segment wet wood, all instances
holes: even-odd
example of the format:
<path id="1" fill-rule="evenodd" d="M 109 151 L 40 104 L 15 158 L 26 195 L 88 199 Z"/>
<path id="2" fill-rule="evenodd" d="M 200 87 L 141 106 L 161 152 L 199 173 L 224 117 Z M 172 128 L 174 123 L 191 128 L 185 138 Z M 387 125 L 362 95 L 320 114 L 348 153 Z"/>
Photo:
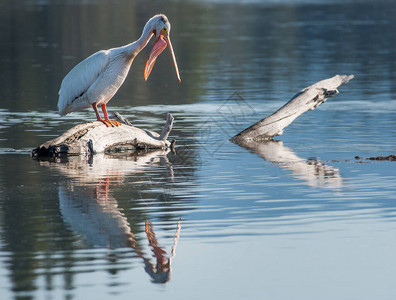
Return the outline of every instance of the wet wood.
<path id="1" fill-rule="evenodd" d="M 76 155 L 100 153 L 111 151 L 119 151 L 149 149 L 168 149 L 171 145 L 167 138 L 171 130 L 174 118 L 170 113 L 168 113 L 166 123 L 160 135 L 151 131 L 138 128 L 131 125 L 127 125 L 129 122 L 117 113 L 116 116 L 120 122 L 125 123 L 117 127 L 107 127 L 102 122 L 96 121 L 77 125 L 70 129 L 60 136 L 41 145 L 32 151 L 32 156 L 55 156 Z"/>
<path id="2" fill-rule="evenodd" d="M 396 155 L 390 155 L 386 156 L 381 156 L 369 157 L 365 159 L 369 160 L 386 161 L 396 161 Z"/>
<path id="3" fill-rule="evenodd" d="M 298 93 L 288 102 L 276 112 L 254 124 L 241 132 L 232 138 L 231 141 L 238 143 L 249 141 L 258 141 L 269 140 L 276 136 L 281 135 L 286 127 L 292 123 L 295 119 L 306 111 L 314 109 L 331 97 L 338 93 L 338 87 L 347 83 L 355 77 L 352 75 L 336 75 L 334 77 L 320 81 L 302 90 Z"/>

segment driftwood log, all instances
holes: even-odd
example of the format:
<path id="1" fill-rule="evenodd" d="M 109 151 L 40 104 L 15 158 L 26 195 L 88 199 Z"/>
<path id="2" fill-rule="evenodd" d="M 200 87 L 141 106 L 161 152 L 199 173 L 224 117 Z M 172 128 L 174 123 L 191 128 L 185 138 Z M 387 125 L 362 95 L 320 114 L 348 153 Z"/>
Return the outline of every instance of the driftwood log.
<path id="1" fill-rule="evenodd" d="M 60 136 L 41 145 L 32 151 L 32 156 L 37 157 L 49 156 L 55 157 L 59 156 L 88 154 L 101 153 L 109 151 L 118 151 L 148 149 L 167 149 L 173 147 L 173 143 L 166 140 L 172 128 L 174 117 L 168 112 L 165 126 L 160 134 L 148 130 L 144 130 L 133 126 L 126 120 L 116 113 L 115 116 L 123 124 L 118 127 L 107 127 L 102 122 L 96 121 L 77 125 L 70 129 Z"/>
<path id="2" fill-rule="evenodd" d="M 292 123 L 295 119 L 306 111 L 314 109 L 331 97 L 338 93 L 338 87 L 347 83 L 355 77 L 352 75 L 336 75 L 334 77 L 320 81 L 302 90 L 298 93 L 287 103 L 276 112 L 258 122 L 231 138 L 232 141 L 238 144 L 245 143 L 248 141 L 260 141 L 269 140 L 278 135 L 281 135 L 286 127 Z"/>

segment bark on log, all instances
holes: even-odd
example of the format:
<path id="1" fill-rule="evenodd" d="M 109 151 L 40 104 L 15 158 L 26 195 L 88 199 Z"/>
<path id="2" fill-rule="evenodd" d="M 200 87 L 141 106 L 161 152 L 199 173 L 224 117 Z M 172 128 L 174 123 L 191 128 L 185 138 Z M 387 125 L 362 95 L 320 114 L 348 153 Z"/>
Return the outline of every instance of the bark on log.
<path id="1" fill-rule="evenodd" d="M 287 103 L 276 112 L 249 127 L 230 139 L 236 143 L 241 143 L 251 140 L 258 141 L 269 140 L 278 135 L 282 134 L 284 129 L 294 121 L 299 116 L 308 110 L 312 110 L 327 100 L 327 98 L 331 97 L 338 93 L 338 87 L 347 83 L 354 78 L 354 75 L 336 75 L 334 77 L 320 81 L 302 90 L 298 93 Z"/>
<path id="2" fill-rule="evenodd" d="M 126 123 L 118 127 L 106 127 L 102 122 L 96 121 L 77 125 L 70 129 L 60 136 L 41 145 L 32 151 L 32 156 L 36 157 L 49 156 L 56 156 L 75 155 L 101 153 L 108 151 L 118 151 L 148 149 L 166 149 L 171 147 L 171 143 L 166 140 L 171 130 L 174 118 L 169 112 L 166 123 L 162 131 L 161 135 L 151 131 L 138 128 L 127 124 L 130 123 L 119 115 L 115 115 L 121 122 Z"/>

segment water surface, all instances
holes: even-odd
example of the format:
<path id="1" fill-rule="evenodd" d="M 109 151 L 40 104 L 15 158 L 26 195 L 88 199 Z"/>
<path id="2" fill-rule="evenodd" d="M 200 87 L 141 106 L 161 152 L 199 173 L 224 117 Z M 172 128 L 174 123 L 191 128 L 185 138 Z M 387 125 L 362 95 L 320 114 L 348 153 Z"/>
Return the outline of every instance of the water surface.
<path id="1" fill-rule="evenodd" d="M 144 2 L 108 1 L 5 1 L 0 4 L 1 84 L 0 127 L 0 295 L 5 299 L 89 299 L 94 292 L 98 299 L 152 298 L 177 299 L 394 299 L 395 295 L 396 177 L 394 162 L 366 160 L 372 156 L 396 154 L 396 101 L 394 97 L 395 61 L 394 22 L 395 4 L 391 1 L 252 1 L 237 3 L 218 1 L 186 2 L 160 1 L 149 7 Z M 168 111 L 176 118 L 170 138 L 176 139 L 176 153 L 165 151 L 111 154 L 42 161 L 33 160 L 29 154 L 32 149 L 79 123 L 95 119 L 90 109 L 61 118 L 56 113 L 57 92 L 61 80 L 74 65 L 95 51 L 125 44 L 137 38 L 147 19 L 160 11 L 166 13 L 172 24 L 172 40 L 183 82 L 178 85 L 167 50 L 160 56 L 148 81 L 144 83 L 143 70 L 149 48 L 137 57 L 123 86 L 109 105 L 109 111 L 118 111 L 138 127 L 161 131 Z M 230 142 L 229 138 L 256 121 L 276 110 L 302 88 L 336 74 L 355 74 L 355 79 L 340 89 L 340 93 L 312 112 L 308 112 L 293 122 L 277 140 L 246 149 Z"/>

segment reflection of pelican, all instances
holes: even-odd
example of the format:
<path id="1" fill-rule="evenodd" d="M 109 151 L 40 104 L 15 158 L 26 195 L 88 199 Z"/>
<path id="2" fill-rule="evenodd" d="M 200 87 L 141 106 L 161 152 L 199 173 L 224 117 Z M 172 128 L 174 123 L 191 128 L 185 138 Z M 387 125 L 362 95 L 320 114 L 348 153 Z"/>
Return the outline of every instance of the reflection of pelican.
<path id="1" fill-rule="evenodd" d="M 145 262 L 145 268 L 146 272 L 150 275 L 154 283 L 164 283 L 170 280 L 171 271 L 171 261 L 175 254 L 177 244 L 180 234 L 180 220 L 178 221 L 176 233 L 174 239 L 170 257 L 169 255 L 168 257 L 166 251 L 162 247 L 158 246 L 157 238 L 153 230 L 152 224 L 146 220 L 145 225 L 145 230 L 149 244 L 152 249 L 153 254 L 156 259 L 156 264 L 155 266 L 151 263 L 149 259 L 143 258 Z"/>
<path id="2" fill-rule="evenodd" d="M 166 16 L 161 14 L 153 17 L 146 23 L 141 36 L 138 40 L 125 46 L 97 52 L 87 58 L 74 67 L 63 79 L 59 93 L 58 107 L 60 115 L 65 115 L 69 113 L 81 110 L 92 106 L 96 114 L 97 120 L 106 124 L 106 126 L 117 126 L 122 124 L 116 121 L 109 120 L 106 108 L 107 102 L 113 97 L 124 81 L 129 71 L 131 64 L 136 56 L 147 44 L 153 35 L 156 37 L 154 45 L 145 66 L 144 75 L 146 81 L 151 72 L 157 57 L 168 45 L 171 53 L 176 72 L 179 82 L 181 81 L 175 57 L 169 35 L 170 31 L 170 24 Z M 101 118 L 97 108 L 100 104 L 104 115 L 104 119 Z"/>
<path id="3" fill-rule="evenodd" d="M 313 187 L 317 187 L 337 189 L 343 187 L 342 179 L 338 169 L 328 166 L 322 162 L 314 159 L 303 159 L 299 157 L 290 149 L 284 146 L 282 141 L 278 141 L 270 140 L 272 141 L 258 142 L 250 141 L 241 145 L 257 154 L 266 160 L 277 164 L 282 168 L 291 172 L 293 177 L 304 180 L 306 184 Z"/>
<path id="4" fill-rule="evenodd" d="M 170 279 L 171 271 L 171 261 L 174 256 L 180 232 L 180 219 L 177 223 L 177 228 L 172 249 L 169 255 L 159 245 L 151 223 L 146 220 L 145 225 L 145 231 L 149 246 L 152 250 L 155 262 L 151 261 L 150 255 L 144 253 L 143 248 L 135 237 L 136 232 L 133 232 L 126 216 L 113 196 L 109 187 L 113 184 L 118 185 L 122 183 L 124 175 L 133 173 L 134 174 L 145 173 L 144 171 L 153 164 L 159 164 L 166 167 L 166 176 L 173 177 L 172 167 L 166 155 L 169 151 L 162 150 L 125 158 L 113 157 L 103 154 L 95 155 L 89 158 L 80 156 L 68 157 L 66 163 L 51 163 L 47 161 L 41 161 L 40 163 L 58 171 L 70 179 L 59 186 L 59 202 L 61 214 L 65 223 L 77 234 L 81 235 L 90 246 L 111 248 L 111 249 L 128 247 L 133 249 L 138 256 L 144 260 L 145 270 L 155 283 L 165 283 Z M 141 215 L 135 215 L 141 219 Z"/>
<path id="5" fill-rule="evenodd" d="M 118 206 L 117 200 L 108 193 L 104 196 L 103 194 L 97 194 L 93 187 L 91 191 L 84 188 L 85 194 L 77 187 L 72 188 L 60 186 L 59 194 L 60 208 L 64 220 L 74 232 L 82 236 L 91 246 L 98 247 L 104 247 L 112 249 L 129 247 L 133 249 L 138 256 L 143 259 L 145 266 L 145 270 L 149 275 L 154 283 L 164 283 L 170 280 L 172 270 L 171 267 L 171 261 L 175 254 L 176 248 L 180 234 L 180 219 L 177 223 L 177 227 L 171 251 L 169 255 L 159 244 L 155 235 L 152 224 L 146 220 L 145 225 L 145 232 L 147 236 L 148 244 L 151 248 L 155 259 L 155 263 L 152 262 L 148 254 L 144 253 L 142 247 L 138 242 L 125 215 Z"/>
<path id="6" fill-rule="evenodd" d="M 117 248 L 128 247 L 131 243 L 131 234 L 128 221 L 126 217 L 118 207 L 117 201 L 106 193 L 98 193 L 95 186 L 89 189 L 66 184 L 62 184 L 59 188 L 59 201 L 60 209 L 63 219 L 70 227 L 73 231 L 84 236 L 85 240 L 93 246 L 98 247 Z"/>

